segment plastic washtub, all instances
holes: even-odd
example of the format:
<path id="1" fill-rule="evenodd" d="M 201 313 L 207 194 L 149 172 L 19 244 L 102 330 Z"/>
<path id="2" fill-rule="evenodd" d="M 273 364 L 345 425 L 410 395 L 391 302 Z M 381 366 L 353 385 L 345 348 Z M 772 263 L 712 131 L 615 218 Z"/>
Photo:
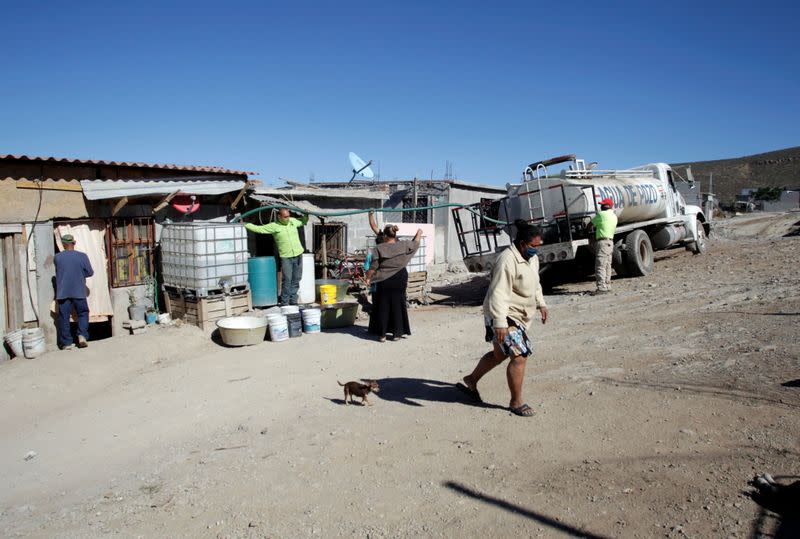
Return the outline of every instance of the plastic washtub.
<path id="1" fill-rule="evenodd" d="M 320 320 L 322 329 L 331 329 L 352 326 L 355 322 L 357 315 L 359 304 L 356 302 L 342 302 L 331 305 L 320 305 L 321 315 Z"/>
<path id="2" fill-rule="evenodd" d="M 261 317 L 247 316 L 240 316 L 238 317 L 230 317 L 219 320 L 216 324 L 220 332 L 220 336 L 225 344 L 231 346 L 240 346 L 253 345 L 264 341 L 268 323 L 266 319 Z"/>

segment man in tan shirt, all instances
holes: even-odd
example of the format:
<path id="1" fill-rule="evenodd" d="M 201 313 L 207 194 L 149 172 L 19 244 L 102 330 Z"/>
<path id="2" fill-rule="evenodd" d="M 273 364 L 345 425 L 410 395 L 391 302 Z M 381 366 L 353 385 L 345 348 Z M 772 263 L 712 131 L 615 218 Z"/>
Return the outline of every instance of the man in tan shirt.
<path id="1" fill-rule="evenodd" d="M 541 234 L 538 228 L 523 221 L 516 221 L 517 233 L 513 244 L 499 255 L 493 270 L 484 305 L 484 316 L 487 327 L 487 340 L 493 341 L 493 350 L 483 356 L 471 374 L 465 377 L 459 387 L 475 399 L 481 400 L 476 386 L 483 376 L 508 358 L 507 379 L 511 395 L 509 411 L 523 417 L 533 416 L 533 410 L 522 400 L 522 386 L 527 358 L 532 354 L 532 345 L 527 335 L 537 309 L 543 324 L 547 322 L 549 312 L 543 296 L 538 273 L 539 265 L 536 247 L 542 244 Z"/>

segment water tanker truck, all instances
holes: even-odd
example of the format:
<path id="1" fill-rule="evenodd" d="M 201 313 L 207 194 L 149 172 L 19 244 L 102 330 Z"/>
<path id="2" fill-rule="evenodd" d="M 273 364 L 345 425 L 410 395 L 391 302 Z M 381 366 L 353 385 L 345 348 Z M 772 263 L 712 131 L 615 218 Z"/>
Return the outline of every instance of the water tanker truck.
<path id="1" fill-rule="evenodd" d="M 613 200 L 618 223 L 614 240 L 613 266 L 619 276 L 642 276 L 653 272 L 653 251 L 682 246 L 697 254 L 704 252 L 710 224 L 700 207 L 686 204 L 676 185 L 676 181 L 692 181 L 682 179 L 666 163 L 657 163 L 624 170 L 597 170 L 572 154 L 533 163 L 526 167 L 520 184 L 507 184 L 507 196 L 497 200 L 485 201 L 470 207 L 470 213 L 460 209 L 453 210 L 455 224 L 465 264 L 470 271 L 478 272 L 490 270 L 498 253 L 509 243 L 510 225 L 497 224 L 521 219 L 541 227 L 544 243 L 539 249 L 540 266 L 543 272 L 569 262 L 581 265 L 589 271 L 593 268 L 593 248 L 591 220 L 599 209 L 599 201 L 607 197 Z M 554 173 L 552 168 L 564 163 L 566 168 Z"/>

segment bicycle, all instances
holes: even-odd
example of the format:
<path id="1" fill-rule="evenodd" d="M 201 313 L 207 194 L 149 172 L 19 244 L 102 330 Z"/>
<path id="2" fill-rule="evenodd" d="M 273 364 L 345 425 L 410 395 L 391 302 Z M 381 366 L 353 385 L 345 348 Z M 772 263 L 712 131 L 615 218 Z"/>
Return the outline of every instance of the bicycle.
<path id="1" fill-rule="evenodd" d="M 332 251 L 328 256 L 328 265 L 329 277 L 333 279 L 341 279 L 350 281 L 352 286 L 362 286 L 366 275 L 364 264 L 367 256 L 362 252 L 347 253 L 340 251 Z"/>

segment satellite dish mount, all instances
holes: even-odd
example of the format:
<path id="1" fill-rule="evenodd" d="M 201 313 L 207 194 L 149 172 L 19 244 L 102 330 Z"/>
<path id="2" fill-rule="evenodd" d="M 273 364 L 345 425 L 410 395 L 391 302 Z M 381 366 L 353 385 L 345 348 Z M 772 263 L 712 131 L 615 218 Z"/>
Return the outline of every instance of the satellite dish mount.
<path id="1" fill-rule="evenodd" d="M 370 166 L 373 162 L 371 160 L 365 163 L 359 156 L 352 152 L 349 152 L 349 159 L 352 169 L 353 175 L 348 183 L 352 183 L 356 176 L 360 175 L 367 179 L 374 179 L 374 174 Z"/>

